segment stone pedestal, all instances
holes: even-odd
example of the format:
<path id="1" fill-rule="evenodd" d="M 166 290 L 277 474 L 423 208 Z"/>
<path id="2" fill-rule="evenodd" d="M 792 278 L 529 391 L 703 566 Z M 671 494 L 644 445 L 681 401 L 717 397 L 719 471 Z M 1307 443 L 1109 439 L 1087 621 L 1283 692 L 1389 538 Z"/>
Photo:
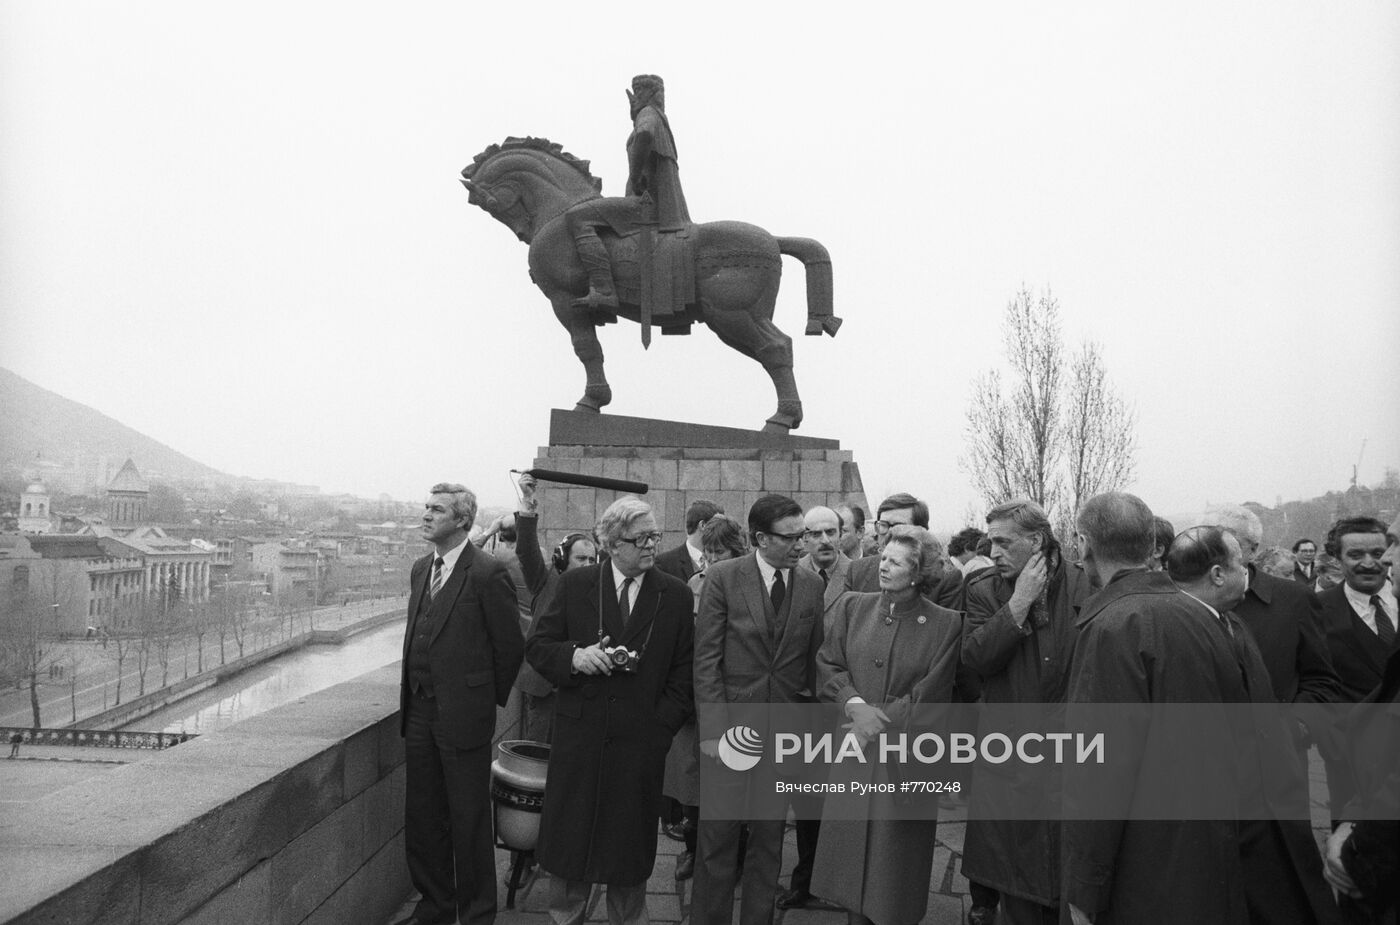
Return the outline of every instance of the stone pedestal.
<path id="1" fill-rule="evenodd" d="M 666 534 L 661 548 L 670 548 L 684 541 L 684 515 L 690 502 L 706 498 L 720 505 L 726 513 L 746 523 L 749 508 L 761 495 L 773 493 L 791 496 L 805 509 L 817 505 L 857 504 L 869 512 L 857 464 L 836 440 L 774 434 L 740 429 L 555 409 L 551 413 L 550 446 L 541 447 L 533 468 L 643 482 L 649 489 L 642 497 L 653 508 L 659 528 Z M 572 532 L 589 533 L 604 510 L 623 493 L 610 490 L 539 481 L 541 543 L 552 547 Z"/>

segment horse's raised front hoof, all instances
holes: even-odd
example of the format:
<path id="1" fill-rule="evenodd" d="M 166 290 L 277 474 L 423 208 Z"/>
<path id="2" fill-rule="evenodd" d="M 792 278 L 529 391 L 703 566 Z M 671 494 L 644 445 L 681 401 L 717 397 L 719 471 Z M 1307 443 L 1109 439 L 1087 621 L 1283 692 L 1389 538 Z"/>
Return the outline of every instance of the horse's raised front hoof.
<path id="1" fill-rule="evenodd" d="M 602 407 L 610 404 L 612 397 L 611 387 L 605 383 L 601 385 L 588 385 L 583 396 L 576 405 L 575 410 L 598 413 Z"/>

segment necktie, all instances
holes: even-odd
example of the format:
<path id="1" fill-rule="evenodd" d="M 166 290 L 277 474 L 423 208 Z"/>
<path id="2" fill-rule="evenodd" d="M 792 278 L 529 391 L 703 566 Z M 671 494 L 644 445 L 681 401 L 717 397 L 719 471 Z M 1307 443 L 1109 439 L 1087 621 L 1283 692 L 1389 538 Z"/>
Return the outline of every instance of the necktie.
<path id="1" fill-rule="evenodd" d="M 624 625 L 630 616 L 630 590 L 634 580 L 630 577 L 624 579 L 619 596 L 619 609 Z"/>
<path id="2" fill-rule="evenodd" d="M 445 563 L 440 556 L 435 558 L 430 587 L 429 590 L 429 600 L 434 599 L 441 589 L 443 582 L 443 577 L 442 568 Z"/>
<path id="3" fill-rule="evenodd" d="M 785 585 L 782 571 L 778 569 L 775 573 L 774 581 L 770 591 L 770 595 L 775 614 L 780 613 L 783 602 L 785 598 Z"/>
<path id="4" fill-rule="evenodd" d="M 829 583 L 829 576 L 826 570 L 824 568 L 819 570 L 819 575 L 823 581 L 825 588 Z"/>
<path id="5" fill-rule="evenodd" d="M 1396 637 L 1396 630 L 1384 608 L 1379 595 L 1373 595 L 1370 599 L 1370 603 L 1373 609 L 1377 633 L 1383 645 L 1388 648 L 1394 645 Z"/>

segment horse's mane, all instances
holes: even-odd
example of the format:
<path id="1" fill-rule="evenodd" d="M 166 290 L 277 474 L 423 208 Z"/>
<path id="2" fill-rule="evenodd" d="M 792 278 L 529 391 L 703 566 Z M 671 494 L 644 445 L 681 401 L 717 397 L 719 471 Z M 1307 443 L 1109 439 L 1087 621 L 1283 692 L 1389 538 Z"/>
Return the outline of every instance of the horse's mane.
<path id="1" fill-rule="evenodd" d="M 602 180 L 590 174 L 590 161 L 579 158 L 565 151 L 561 145 L 542 137 L 520 137 L 510 136 L 500 144 L 493 144 L 473 158 L 473 162 L 461 172 L 466 179 L 472 179 L 479 168 L 489 159 L 503 152 L 515 150 L 533 150 L 551 155 L 579 172 L 596 190 L 601 191 Z"/>

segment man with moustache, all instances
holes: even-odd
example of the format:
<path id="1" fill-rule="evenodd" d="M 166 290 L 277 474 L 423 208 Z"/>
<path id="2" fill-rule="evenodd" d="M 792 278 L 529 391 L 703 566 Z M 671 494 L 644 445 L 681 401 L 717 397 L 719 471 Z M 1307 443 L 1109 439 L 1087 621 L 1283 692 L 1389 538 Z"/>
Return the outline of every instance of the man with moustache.
<path id="1" fill-rule="evenodd" d="M 1251 923 L 1258 925 L 1336 922 L 1336 908 L 1321 878 L 1321 863 L 1307 827 L 1307 783 L 1283 726 L 1254 725 L 1238 714 L 1224 714 L 1230 747 L 1182 750 L 1182 732 L 1193 719 L 1162 709 L 1127 710 L 1133 704 L 1273 703 L 1274 699 L 1265 668 L 1248 632 L 1228 611 L 1244 597 L 1248 574 L 1238 540 L 1219 526 L 1195 528 L 1177 536 L 1168 552 L 1165 573 L 1146 568 L 1153 548 L 1152 513 L 1133 495 L 1111 492 L 1090 499 L 1081 510 L 1077 523 L 1086 572 L 1102 589 L 1085 603 L 1070 674 L 1068 698 L 1074 726 L 1098 704 L 1111 704 L 1126 728 L 1110 731 L 1110 738 L 1133 743 L 1132 776 L 1076 762 L 1065 767 L 1066 822 L 1064 829 L 1064 897 L 1074 925 L 1178 925 L 1183 922 Z M 1153 806 L 1223 806 L 1222 818 L 1153 818 Z"/>
<path id="2" fill-rule="evenodd" d="M 477 508 L 475 495 L 462 484 L 434 484 L 426 501 L 421 532 L 434 551 L 413 564 L 402 668 L 401 727 L 406 753 L 405 846 L 410 880 L 421 895 L 412 915 L 396 925 L 490 925 L 496 911 L 495 859 L 490 798 L 491 740 L 495 729 L 496 707 L 505 705 L 524 654 L 514 587 L 505 565 L 467 541 Z"/>
<path id="3" fill-rule="evenodd" d="M 1391 650 L 1381 683 L 1358 707 L 1350 732 L 1347 757 L 1351 766 L 1357 769 L 1357 794 L 1343 810 L 1342 821 L 1327 841 L 1327 881 L 1342 894 L 1340 902 L 1355 921 L 1378 925 L 1394 925 L 1400 898 L 1400 814 L 1400 708 L 1400 647 Z M 1400 515 L 1387 530 L 1390 590 L 1400 594 Z"/>
<path id="4" fill-rule="evenodd" d="M 550 914 L 555 925 L 583 925 L 592 883 L 606 884 L 610 925 L 647 925 L 646 882 L 654 867 L 658 834 L 655 808 L 660 803 L 665 759 L 672 738 L 692 712 L 693 598 L 685 583 L 653 567 L 660 536 L 649 504 L 627 495 L 607 507 L 594 531 L 609 560 L 597 566 L 565 571 L 548 610 L 537 616 L 525 649 L 532 666 L 557 688 L 556 713 L 536 858 L 557 879 Z"/>
<path id="5" fill-rule="evenodd" d="M 1386 527 L 1379 519 L 1363 516 L 1340 519 L 1329 529 L 1323 548 L 1341 563 L 1342 583 L 1317 595 L 1328 650 L 1340 681 L 1343 701 L 1357 703 L 1367 697 L 1381 682 L 1387 658 L 1396 647 L 1396 600 L 1393 588 L 1387 576 L 1385 562 L 1387 548 Z M 1355 792 L 1353 775 L 1337 746 L 1324 750 L 1333 820 L 1341 818 L 1341 811 Z"/>
<path id="6" fill-rule="evenodd" d="M 804 516 L 803 548 L 805 552 L 798 565 L 813 571 L 824 582 L 824 613 L 828 611 L 846 590 L 846 574 L 853 562 L 839 547 L 842 530 L 840 516 L 828 507 L 816 506 L 807 511 Z"/>
<path id="7" fill-rule="evenodd" d="M 830 508 L 819 506 L 809 509 L 804 516 L 803 546 L 806 552 L 797 565 L 815 573 L 824 583 L 823 614 L 823 634 L 828 627 L 833 606 L 845 592 L 845 574 L 851 562 L 838 546 L 842 533 L 842 523 L 838 514 Z M 777 896 L 776 904 L 779 909 L 802 908 L 836 908 L 813 896 L 810 889 L 818 839 L 823 801 L 820 796 L 794 795 L 793 802 L 796 815 L 796 835 L 798 859 L 792 873 L 788 888 Z"/>
<path id="8" fill-rule="evenodd" d="M 747 518 L 755 553 L 709 566 L 696 620 L 694 675 L 701 755 L 714 763 L 701 769 L 717 789 L 750 807 L 760 800 L 772 806 L 774 796 L 750 793 L 745 776 L 727 769 L 718 760 L 720 739 L 731 726 L 729 704 L 815 704 L 815 657 L 823 637 L 823 586 L 816 572 L 798 566 L 805 530 L 802 509 L 792 498 L 767 494 L 753 504 Z M 737 852 L 743 820 L 711 818 L 702 802 L 691 916 L 695 925 L 731 925 L 737 874 Z M 772 925 L 780 867 L 784 819 L 771 817 L 747 820 L 749 832 L 742 877 L 741 925 Z M 712 786 L 702 780 L 702 791 Z"/>
<path id="9" fill-rule="evenodd" d="M 961 663 L 981 680 L 982 700 L 987 703 L 1063 703 L 1076 633 L 1075 621 L 1081 605 L 1090 592 L 1084 571 L 1063 559 L 1045 511 L 1031 500 L 1020 499 L 998 505 L 986 514 L 993 566 L 970 577 L 964 590 L 966 615 Z M 1058 919 L 1059 878 L 1059 823 L 1045 820 L 1007 820 L 986 818 L 996 807 L 1010 802 L 1001 787 L 1024 787 L 1002 771 L 992 772 L 979 764 L 972 781 L 962 873 L 976 886 L 969 921 L 975 925 L 992 922 L 998 892 L 1001 897 L 1003 923 L 1053 923 Z"/>

